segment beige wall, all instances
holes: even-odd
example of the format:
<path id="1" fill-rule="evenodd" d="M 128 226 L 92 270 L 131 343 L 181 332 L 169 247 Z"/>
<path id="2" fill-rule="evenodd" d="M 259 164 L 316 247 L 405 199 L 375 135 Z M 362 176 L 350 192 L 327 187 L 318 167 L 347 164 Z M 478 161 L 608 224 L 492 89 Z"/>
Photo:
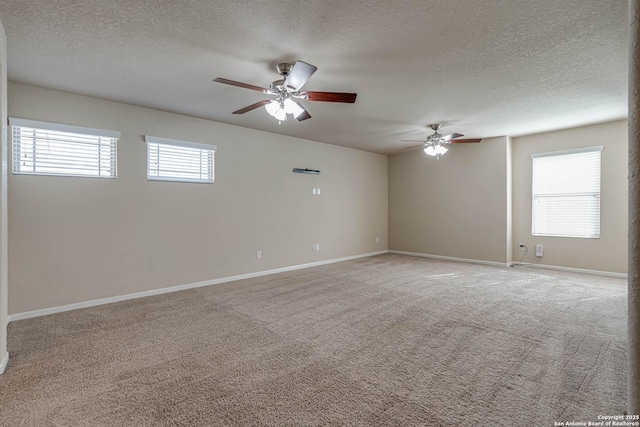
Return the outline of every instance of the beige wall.
<path id="1" fill-rule="evenodd" d="M 387 250 L 387 156 L 252 130 L 174 114 L 24 85 L 9 83 L 9 116 L 122 131 L 118 147 L 118 179 L 108 179 L 9 175 L 10 274 L 9 310 L 11 314 L 95 299 L 383 250 Z M 146 181 L 144 134 L 217 145 L 215 185 Z M 293 167 L 321 169 L 321 175 L 292 174 Z M 312 196 L 312 187 L 321 187 L 321 196 Z M 320 243 L 320 252 L 311 252 L 313 243 Z M 263 258 L 256 260 L 256 250 L 262 250 Z"/>
<path id="2" fill-rule="evenodd" d="M 488 139 L 479 144 L 454 145 L 439 161 L 416 150 L 389 156 L 384 156 L 142 108 L 13 83 L 9 87 L 9 112 L 11 116 L 123 131 L 118 147 L 118 176 L 117 180 L 9 175 L 9 225 L 10 231 L 9 314 L 114 296 L 387 249 L 387 225 L 389 230 L 389 249 L 435 255 L 505 263 L 520 260 L 519 241 L 531 247 L 525 261 L 531 261 L 534 244 L 545 244 L 545 255 L 540 264 L 626 273 L 627 181 L 626 120 L 517 138 L 503 137 Z M 531 153 L 566 149 L 603 144 L 601 239 L 533 238 L 530 233 L 531 211 Z M 144 134 L 216 144 L 216 181 L 214 185 L 148 182 L 145 173 Z M 292 174 L 292 167 L 321 168 L 320 176 Z M 312 243 L 321 243 L 321 252 L 311 252 Z M 321 196 L 312 196 L 312 187 L 321 187 Z M 256 249 L 264 252 L 261 261 L 255 258 Z"/>
<path id="3" fill-rule="evenodd" d="M 435 255 L 489 261 L 503 262 L 520 261 L 519 243 L 525 243 L 530 249 L 523 261 L 534 261 L 535 244 L 544 244 L 544 255 L 538 264 L 621 273 L 626 273 L 627 219 L 627 122 L 623 120 L 590 126 L 513 138 L 492 138 L 479 144 L 452 146 L 449 152 L 439 160 L 425 156 L 418 150 L 391 155 L 389 162 L 389 249 Z M 536 237 L 531 236 L 531 163 L 530 154 L 590 146 L 603 145 L 601 212 L 601 239 L 591 239 Z"/>
<path id="4" fill-rule="evenodd" d="M 487 139 L 478 144 L 464 144 L 452 145 L 448 153 L 439 159 L 427 156 L 420 150 L 413 150 L 393 155 L 389 160 L 389 249 L 394 250 L 505 263 L 510 262 L 509 233 L 510 174 L 508 156 L 510 140 L 506 137 Z"/>
<path id="5" fill-rule="evenodd" d="M 7 119 L 7 48 L 6 37 L 2 23 L 0 22 L 0 130 L 0 156 L 1 160 L 0 183 L 0 364 L 7 351 L 7 327 L 8 305 L 8 230 L 7 219 L 8 215 L 7 208 L 7 131 L 6 127 Z"/>
<path id="6" fill-rule="evenodd" d="M 627 273 L 627 230 L 628 216 L 627 151 L 628 145 L 627 120 L 589 126 L 514 138 L 513 143 L 513 244 L 513 257 L 517 262 L 521 255 L 517 248 L 518 243 L 523 242 L 529 249 L 524 261 L 533 261 L 536 243 L 544 245 L 544 256 L 537 263 L 548 265 L 622 273 Z M 531 235 L 531 161 L 530 154 L 547 152 L 600 145 L 604 146 L 601 169 L 601 239 L 560 238 L 556 237 L 535 237 Z"/>

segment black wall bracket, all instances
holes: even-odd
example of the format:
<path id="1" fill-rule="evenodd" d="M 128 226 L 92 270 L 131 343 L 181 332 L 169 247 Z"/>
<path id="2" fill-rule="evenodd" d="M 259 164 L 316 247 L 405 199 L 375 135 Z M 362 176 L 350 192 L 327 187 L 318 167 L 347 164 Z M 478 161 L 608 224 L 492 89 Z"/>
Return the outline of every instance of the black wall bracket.
<path id="1" fill-rule="evenodd" d="M 320 174 L 320 171 L 306 168 L 302 169 L 303 168 L 294 168 L 293 171 L 295 173 L 315 174 Z"/>

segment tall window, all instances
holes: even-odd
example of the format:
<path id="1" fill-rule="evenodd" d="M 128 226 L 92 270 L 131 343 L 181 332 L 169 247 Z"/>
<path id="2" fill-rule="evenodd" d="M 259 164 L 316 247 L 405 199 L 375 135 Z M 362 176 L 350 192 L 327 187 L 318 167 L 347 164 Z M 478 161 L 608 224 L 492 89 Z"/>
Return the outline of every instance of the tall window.
<path id="1" fill-rule="evenodd" d="M 600 238 L 600 187 L 602 146 L 582 149 L 532 155 L 532 234 L 538 236 L 551 236 L 589 238 Z"/>
<path id="2" fill-rule="evenodd" d="M 150 136 L 146 135 L 145 139 L 147 143 L 147 179 L 152 180 L 175 181 L 203 183 L 214 183 L 214 154 L 217 146 Z"/>
<path id="3" fill-rule="evenodd" d="M 116 145 L 120 134 L 119 132 L 14 118 L 9 118 L 12 131 L 12 173 L 17 174 L 55 175 L 116 178 Z"/>

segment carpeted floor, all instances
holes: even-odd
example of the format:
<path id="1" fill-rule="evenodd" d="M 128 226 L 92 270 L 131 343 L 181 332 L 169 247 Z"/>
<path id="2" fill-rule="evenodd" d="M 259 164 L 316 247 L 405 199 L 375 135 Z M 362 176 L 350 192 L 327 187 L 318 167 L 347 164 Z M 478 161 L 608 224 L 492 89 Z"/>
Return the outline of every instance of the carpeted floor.
<path id="1" fill-rule="evenodd" d="M 499 268 L 394 255 L 385 255 L 14 322 L 9 331 L 11 361 L 7 372 L 0 377 L 0 426 L 212 426 L 235 425 L 303 426 L 307 425 L 404 426 L 552 426 L 554 421 L 595 420 L 598 415 L 623 414 L 626 400 L 626 280 L 522 268 Z"/>

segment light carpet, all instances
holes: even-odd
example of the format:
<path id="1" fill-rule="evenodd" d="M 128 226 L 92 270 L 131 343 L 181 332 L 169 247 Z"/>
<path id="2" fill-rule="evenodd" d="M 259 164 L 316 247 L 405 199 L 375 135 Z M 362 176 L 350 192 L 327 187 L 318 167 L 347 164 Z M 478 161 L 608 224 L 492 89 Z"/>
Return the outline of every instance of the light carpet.
<path id="1" fill-rule="evenodd" d="M 356 426 L 552 426 L 555 421 L 596 419 L 597 415 L 623 414 L 626 401 L 626 280 L 525 268 L 501 268 L 388 254 L 368 258 L 84 309 L 10 323 L 9 333 L 10 364 L 6 373 L 0 376 L 0 426 L 222 426 L 226 425 L 279 426 L 351 425 Z"/>

